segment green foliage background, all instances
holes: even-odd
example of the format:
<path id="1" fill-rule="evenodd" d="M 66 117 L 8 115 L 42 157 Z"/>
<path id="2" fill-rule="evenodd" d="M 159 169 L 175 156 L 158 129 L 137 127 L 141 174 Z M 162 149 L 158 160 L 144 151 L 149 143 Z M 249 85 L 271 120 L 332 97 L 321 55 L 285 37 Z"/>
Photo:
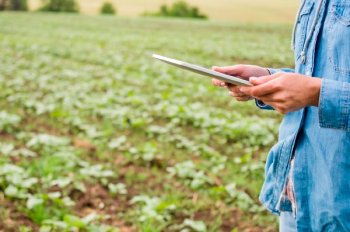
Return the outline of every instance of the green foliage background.
<path id="1" fill-rule="evenodd" d="M 6 10 L 17 11 L 27 11 L 28 9 L 27 0 L 0 0 L 0 11 Z"/>
<path id="2" fill-rule="evenodd" d="M 287 25 L 260 25 L 144 18 L 138 19 L 60 14 L 21 14 L 1 13 L 0 18 L 0 149 L 0 228 L 6 231 L 66 231 L 70 230 L 91 231 L 179 231 L 185 229 L 196 231 L 276 231 L 276 218 L 265 211 L 258 202 L 258 195 L 263 179 L 264 164 L 267 152 L 275 142 L 280 117 L 274 112 L 262 112 L 252 103 L 239 103 L 232 100 L 225 89 L 214 88 L 209 79 L 174 68 L 151 59 L 151 54 L 155 52 L 206 66 L 251 63 L 270 67 L 293 66 L 293 61 L 289 46 L 291 26 Z"/>
<path id="3" fill-rule="evenodd" d="M 161 5 L 159 11 L 159 12 L 147 14 L 149 13 L 144 14 L 146 15 L 155 16 L 169 17 L 188 18 L 205 19 L 209 18 L 207 16 L 200 12 L 199 8 L 194 6 L 190 6 L 187 2 L 183 1 L 178 1 L 173 3 L 173 4 L 169 6 L 165 5 Z"/>
<path id="4" fill-rule="evenodd" d="M 116 14 L 116 10 L 112 3 L 108 2 L 105 2 L 102 6 L 100 10 L 100 13 L 103 14 Z"/>
<path id="5" fill-rule="evenodd" d="M 79 10 L 79 8 L 75 0 L 43 0 L 43 5 L 40 9 L 41 11 L 60 12 L 72 12 L 70 13 L 78 12 Z"/>

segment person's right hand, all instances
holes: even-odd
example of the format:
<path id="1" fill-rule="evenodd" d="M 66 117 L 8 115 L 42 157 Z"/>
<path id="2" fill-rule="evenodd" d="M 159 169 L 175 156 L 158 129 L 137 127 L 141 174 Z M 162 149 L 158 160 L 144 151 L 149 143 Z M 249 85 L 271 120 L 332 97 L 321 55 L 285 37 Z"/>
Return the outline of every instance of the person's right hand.
<path id="1" fill-rule="evenodd" d="M 257 77 L 270 75 L 270 74 L 266 68 L 263 68 L 259 66 L 251 65 L 234 65 L 236 66 L 218 67 L 211 68 L 215 71 L 229 75 L 236 76 L 249 81 L 250 77 Z M 231 96 L 232 96 L 238 101 L 247 101 L 252 99 L 252 97 L 248 95 L 245 94 L 239 90 L 239 86 L 232 85 L 216 79 L 212 80 L 213 85 L 221 87 L 227 87 L 229 91 Z"/>

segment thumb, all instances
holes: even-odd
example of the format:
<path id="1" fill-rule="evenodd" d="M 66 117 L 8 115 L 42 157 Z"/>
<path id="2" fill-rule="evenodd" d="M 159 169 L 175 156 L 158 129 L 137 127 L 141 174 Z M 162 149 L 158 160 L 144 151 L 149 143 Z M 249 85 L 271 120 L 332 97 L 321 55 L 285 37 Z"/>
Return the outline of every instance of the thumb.
<path id="1" fill-rule="evenodd" d="M 258 78 L 256 77 L 252 77 L 248 80 L 254 85 L 260 85 L 270 81 L 277 78 L 280 75 L 273 74 L 275 75 L 271 75 L 259 77 Z"/>
<path id="2" fill-rule="evenodd" d="M 232 66 L 220 67 L 216 66 L 212 67 L 212 70 L 229 75 L 238 75 L 242 72 L 242 68 L 239 67 L 239 65 L 234 65 L 236 66 Z"/>
<path id="3" fill-rule="evenodd" d="M 228 74 L 228 72 L 229 72 L 231 71 L 227 68 L 229 67 L 223 67 L 213 66 L 212 69 L 213 70 L 217 72 Z"/>

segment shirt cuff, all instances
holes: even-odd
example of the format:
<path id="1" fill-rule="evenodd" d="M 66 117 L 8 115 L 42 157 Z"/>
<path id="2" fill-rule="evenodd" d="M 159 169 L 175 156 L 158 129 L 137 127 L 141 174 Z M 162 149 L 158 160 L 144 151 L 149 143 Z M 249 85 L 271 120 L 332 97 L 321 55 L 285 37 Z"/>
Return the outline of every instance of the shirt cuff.
<path id="1" fill-rule="evenodd" d="M 271 68 L 267 68 L 268 71 L 270 75 L 272 75 L 276 73 L 281 72 L 293 73 L 296 71 L 293 69 L 287 68 L 277 69 Z"/>
<path id="2" fill-rule="evenodd" d="M 268 71 L 270 75 L 272 75 L 280 71 L 279 69 L 267 68 L 267 72 Z"/>
<path id="3" fill-rule="evenodd" d="M 321 127 L 326 128 L 338 129 L 349 130 L 349 121 L 350 99 L 350 83 L 326 79 L 322 79 L 319 102 L 319 123 Z"/>
<path id="4" fill-rule="evenodd" d="M 260 109 L 267 110 L 273 110 L 275 109 L 261 101 L 256 99 L 255 102 L 256 106 L 260 108 Z"/>

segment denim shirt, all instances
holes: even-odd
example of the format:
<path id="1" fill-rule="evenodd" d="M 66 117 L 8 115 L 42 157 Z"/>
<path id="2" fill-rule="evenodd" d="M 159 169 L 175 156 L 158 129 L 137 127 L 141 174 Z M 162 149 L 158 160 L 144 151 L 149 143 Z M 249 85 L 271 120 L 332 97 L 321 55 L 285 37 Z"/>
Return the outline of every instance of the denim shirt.
<path id="1" fill-rule="evenodd" d="M 320 92 L 319 107 L 308 107 L 285 115 L 279 130 L 279 142 L 271 149 L 266 163 L 265 174 L 265 181 L 260 196 L 261 202 L 272 212 L 278 214 L 282 211 L 291 211 L 290 203 L 282 201 L 282 191 L 285 186 L 290 167 L 290 161 L 294 156 L 294 166 L 293 177 L 296 202 L 296 210 L 295 214 L 298 231 L 350 231 L 350 0 L 303 0 L 296 22 L 294 46 L 295 60 L 295 70 L 270 70 L 273 72 L 288 71 L 315 77 L 322 78 L 322 83 Z M 267 107 L 260 105 L 261 109 Z"/>

